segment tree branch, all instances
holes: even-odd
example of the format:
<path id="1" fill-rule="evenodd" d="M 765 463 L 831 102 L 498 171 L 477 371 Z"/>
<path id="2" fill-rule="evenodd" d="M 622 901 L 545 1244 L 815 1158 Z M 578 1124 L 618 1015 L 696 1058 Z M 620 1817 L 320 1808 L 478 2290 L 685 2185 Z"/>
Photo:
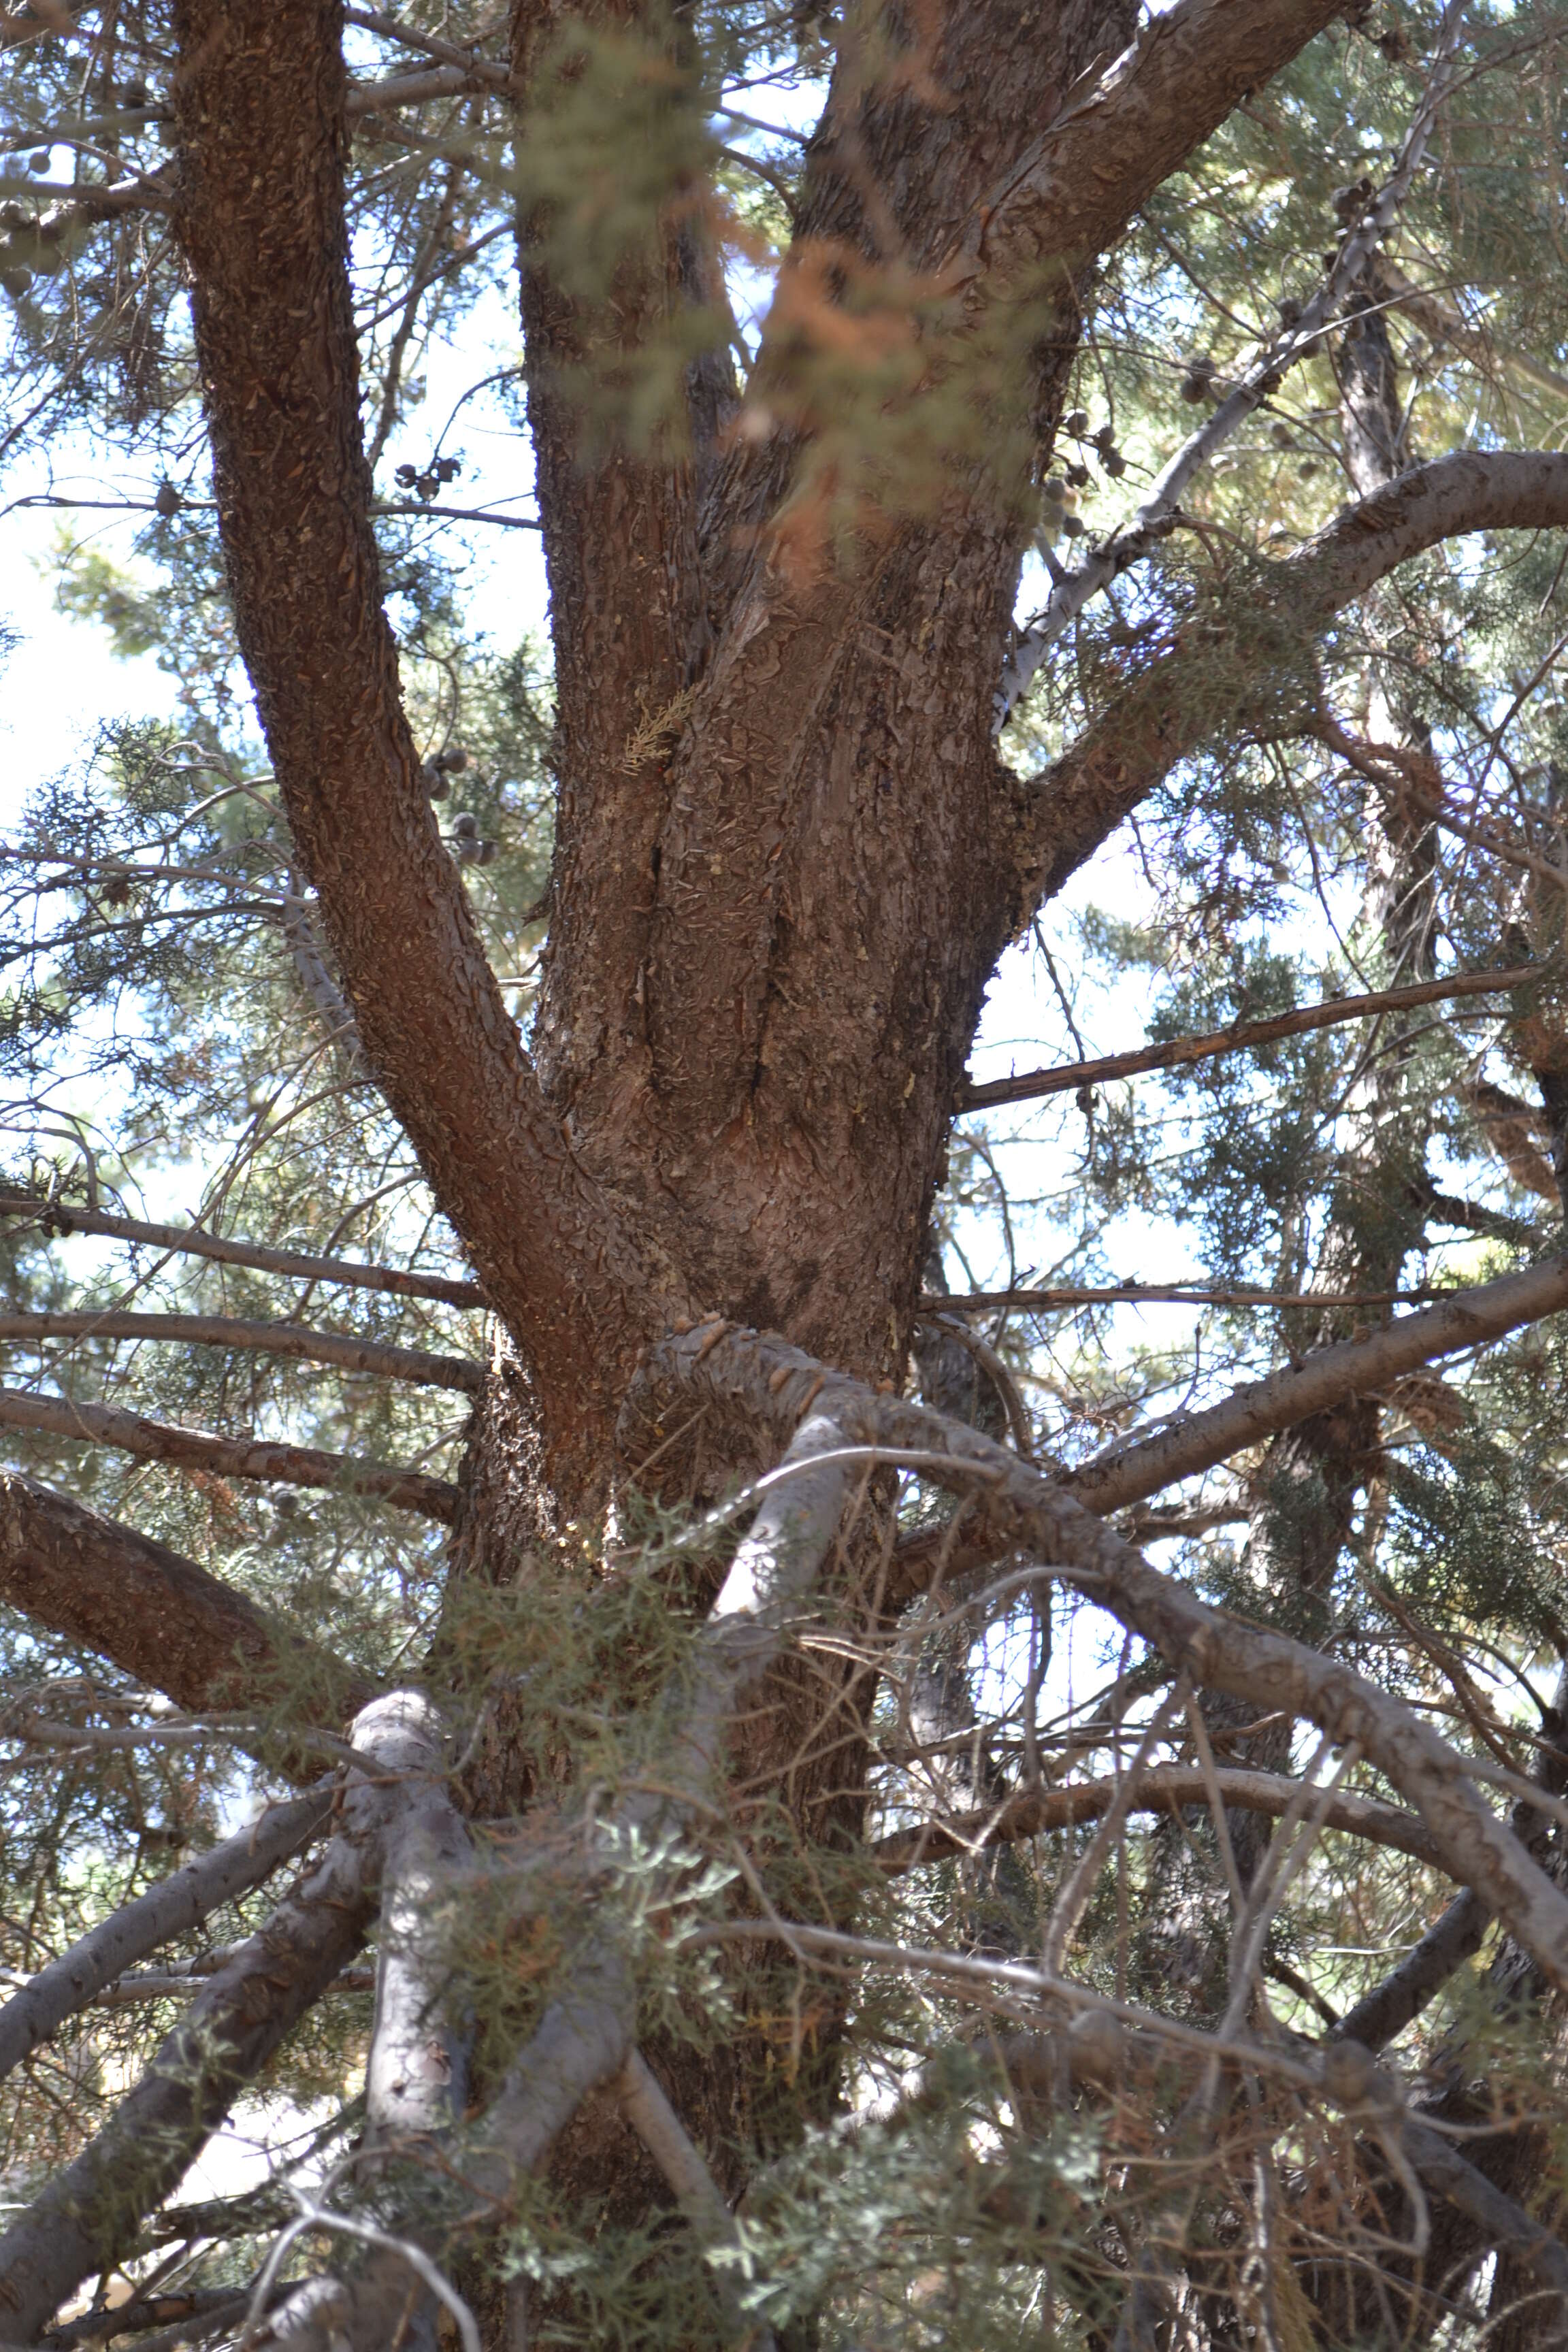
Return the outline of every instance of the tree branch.
<path id="1" fill-rule="evenodd" d="M 485 1292 L 476 1284 L 227 1239 L 198 1228 L 149 1223 L 21 1193 L 0 1192 L 0 1218 L 25 1217 L 38 1223 L 45 1238 L 80 1233 L 122 1239 L 163 1251 L 193 1255 L 298 1278 L 478 1308 L 486 1306 Z"/>
<path id="2" fill-rule="evenodd" d="M 984 283 L 993 291 L 1014 286 L 1022 278 L 1055 278 L 1080 268 L 1110 243 L 1155 188 L 1199 146 L 1242 100 L 1259 89 L 1334 17 L 1327 0 L 1263 0 L 1239 10 L 1224 0 L 1178 0 L 1178 5 L 1146 22 L 1134 42 L 1092 79 L 1082 95 L 1071 90 L 1054 121 L 1026 146 L 976 208 L 939 276 L 954 291 Z"/>
<path id="3" fill-rule="evenodd" d="M 1030 1837 L 1101 1817 L 1125 1789 L 1125 1780 L 1075 1783 L 1017 1795 L 999 1804 L 891 1833 L 878 1840 L 871 1850 L 879 1865 L 892 1874 L 933 1861 Z M 1418 1816 L 1350 1792 L 1337 1792 L 1321 1813 L 1322 1825 L 1407 1853 L 1433 1867 L 1443 1867 Z M 1166 1812 L 1205 1802 L 1209 1792 L 1207 1776 L 1196 1767 L 1169 1765 L 1141 1769 L 1129 1807 L 1133 1811 Z M 1301 1794 L 1301 1783 L 1285 1775 L 1220 1768 L 1214 1778 L 1226 1804 L 1280 1819 Z"/>
<path id="4" fill-rule="evenodd" d="M 219 521 L 237 630 L 289 823 L 371 1068 L 474 1261 L 489 1297 L 535 1370 L 552 1439 L 592 1459 L 647 1324 L 650 1296 L 662 1282 L 604 1194 L 584 1173 L 542 1098 L 479 936 L 459 874 L 443 844 L 399 695 L 395 646 L 384 614 L 362 437 L 343 202 L 346 86 L 336 0 L 290 0 L 239 17 L 216 0 L 178 0 L 175 101 L 182 158 L 175 225 L 191 278 L 193 316 L 213 444 Z"/>
<path id="5" fill-rule="evenodd" d="M 289 1720 L 300 1726 L 337 1727 L 369 1697 L 371 1686 L 348 1665 L 274 1626 L 250 1601 L 167 1547 L 16 1474 L 0 1473 L 0 1598 L 52 1632 L 92 1649 L 188 1710 L 286 1706 Z"/>
<path id="6" fill-rule="evenodd" d="M 805 1410 L 834 1423 L 874 1460 L 914 1457 L 923 1475 L 964 1495 L 980 1490 L 990 1524 L 1109 1610 L 1194 1684 L 1315 1722 L 1336 1743 L 1353 1743 L 1419 1812 L 1444 1870 L 1492 1904 L 1553 1986 L 1568 1990 L 1568 1901 L 1482 1800 L 1464 1758 L 1399 1700 L 1345 1666 L 1296 1641 L 1239 1622 L 1164 1577 L 1059 1486 L 974 1432 L 920 1405 L 868 1391 L 774 1338 L 712 1323 L 663 1341 L 650 1355 L 640 1389 L 644 1406 L 663 1391 L 736 1413 L 746 1412 L 784 1441 Z M 1555 1280 L 1568 1287 L 1568 1267 L 1558 1267 Z"/>
<path id="7" fill-rule="evenodd" d="M 1217 1405 L 1178 1420 L 1157 1434 L 1135 1441 L 1065 1475 L 1062 1486 L 1096 1512 L 1108 1513 L 1150 1496 L 1176 1481 L 1214 1466 L 1250 1444 L 1352 1397 L 1365 1394 L 1441 1356 L 1477 1347 L 1568 1307 L 1568 1258 L 1552 1258 L 1522 1273 L 1456 1292 L 1443 1302 L 1394 1320 L 1361 1338 L 1313 1350 L 1292 1366 L 1237 1390 Z"/>
<path id="8" fill-rule="evenodd" d="M 71 1441 L 109 1446 L 142 1458 L 216 1475 L 289 1484 L 366 1496 L 448 1524 L 455 1516 L 458 1489 L 447 1481 L 293 1444 L 229 1438 L 159 1422 L 114 1407 L 0 1389 L 0 1426 L 36 1432 Z"/>
<path id="9" fill-rule="evenodd" d="M 42 1969 L 0 2009 L 0 2079 L 70 2016 L 92 2003 L 123 1971 L 177 1936 L 191 1932 L 214 1911 L 260 1884 L 313 1837 L 331 1815 L 336 1787 L 328 1785 L 286 1805 L 269 1806 L 259 1820 L 114 1913 Z"/>
<path id="10" fill-rule="evenodd" d="M 1568 524 L 1568 456 L 1549 452 L 1459 453 L 1415 470 L 1345 510 L 1290 558 L 1255 562 L 1244 656 L 1220 675 L 1213 630 L 1219 610 L 1202 608 L 1141 668 L 1078 742 L 1035 779 L 1035 896 L 1050 898 L 1177 763 L 1219 732 L 1275 708 L 1283 673 L 1283 650 L 1310 645 L 1337 614 L 1402 563 L 1448 539 L 1479 531 L 1563 528 Z"/>
<path id="11" fill-rule="evenodd" d="M 23 2341 L 34 2336 L 83 2277 L 121 2259 L 138 2232 L 142 2217 L 174 2188 L 231 2104 L 360 1946 L 370 1924 L 383 1847 L 409 1796 L 398 1769 L 401 1722 L 395 1708 L 384 1722 L 373 1706 L 354 1723 L 355 1745 L 380 1767 L 373 1778 L 355 1768 L 344 1784 L 344 1825 L 322 1856 L 226 1967 L 205 1987 L 142 2077 L 82 2154 L 50 2182 L 0 2241 L 0 2325 Z"/>
<path id="12" fill-rule="evenodd" d="M 277 1321 L 250 1320 L 216 1316 L 129 1312 L 110 1308 L 0 1315 L 0 1341 L 63 1339 L 138 1339 L 220 1347 L 310 1360 L 387 1378 L 477 1394 L 483 1384 L 483 1367 L 476 1360 L 443 1356 Z"/>
<path id="13" fill-rule="evenodd" d="M 1469 995 L 1501 993 L 1540 979 L 1548 968 L 1538 963 L 1489 972 L 1455 973 L 1446 978 L 1379 992 L 1336 998 L 1262 1020 L 1235 1023 L 1224 1030 L 1195 1034 L 1117 1055 L 977 1084 L 966 1081 L 958 1105 L 960 1113 L 1058 1094 L 1160 1069 L 1175 1068 L 1356 1020 Z"/>
<path id="14" fill-rule="evenodd" d="M 1163 468 L 1132 520 L 1054 583 L 1047 609 L 1026 630 L 1005 667 L 998 697 L 997 729 L 1079 611 L 1132 562 L 1150 552 L 1178 519 L 1181 493 L 1217 448 L 1278 388 L 1285 371 L 1321 347 L 1323 338 L 1374 259 L 1419 167 L 1440 106 L 1455 77 L 1458 47 L 1465 16 L 1465 0 L 1448 0 L 1428 81 L 1389 174 L 1367 207 L 1350 226 L 1323 280 L 1290 326 L 1268 342 L 1246 374 Z"/>
<path id="15" fill-rule="evenodd" d="M 378 1751 L 405 1777 L 402 1802 L 383 1845 L 381 1927 L 377 1943 L 376 1999 L 366 2068 L 367 2137 L 384 2145 L 443 2132 L 462 2114 L 466 2098 L 468 2045 L 444 1984 L 443 1948 L 451 1901 L 474 1863 L 468 1834 L 447 1785 L 445 1734 L 438 1712 L 423 1694 L 401 1692 L 377 1703 L 360 1718 L 360 1732 L 374 1731 Z"/>

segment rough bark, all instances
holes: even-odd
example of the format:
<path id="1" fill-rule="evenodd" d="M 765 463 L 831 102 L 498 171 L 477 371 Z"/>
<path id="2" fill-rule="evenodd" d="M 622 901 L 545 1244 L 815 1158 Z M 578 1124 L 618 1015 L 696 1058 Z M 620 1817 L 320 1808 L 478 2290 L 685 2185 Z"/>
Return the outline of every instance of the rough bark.
<path id="1" fill-rule="evenodd" d="M 337 0 L 226 9 L 210 0 L 181 0 L 174 106 L 181 145 L 176 227 L 192 281 L 195 331 L 213 446 L 220 532 L 241 645 L 300 861 L 310 882 L 369 1064 L 469 1252 L 485 1289 L 541 1372 L 540 1406 L 560 1444 L 582 1460 L 604 1444 L 616 1396 L 658 1297 L 679 1307 L 680 1296 L 578 1165 L 558 1120 L 546 1108 L 480 944 L 458 869 L 442 843 L 399 696 L 395 647 L 384 614 L 361 431 L 343 207 L 346 87 Z"/>
<path id="2" fill-rule="evenodd" d="M 16 1474 L 0 1475 L 0 1596 L 41 1626 L 95 1650 L 130 1675 L 191 1710 L 246 1708 L 265 1712 L 285 1701 L 291 1724 L 337 1728 L 371 1694 L 353 1670 L 271 1623 L 253 1603 L 190 1560 L 123 1524 L 112 1521 Z"/>

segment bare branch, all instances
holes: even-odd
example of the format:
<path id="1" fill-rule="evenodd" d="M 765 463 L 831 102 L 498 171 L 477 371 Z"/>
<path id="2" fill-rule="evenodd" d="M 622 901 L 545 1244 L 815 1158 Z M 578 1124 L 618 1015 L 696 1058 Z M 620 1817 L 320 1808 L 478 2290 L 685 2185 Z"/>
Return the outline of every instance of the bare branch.
<path id="1" fill-rule="evenodd" d="M 1568 2247 L 1497 2186 L 1442 2135 L 1413 2118 L 1406 2118 L 1399 2137 L 1405 2152 L 1421 2180 L 1479 2225 L 1487 2245 L 1510 2250 L 1561 2300 L 1568 2299 Z"/>
<path id="2" fill-rule="evenodd" d="M 1453 1900 L 1395 1968 L 1344 2015 L 1335 2031 L 1374 2050 L 1382 2049 L 1409 2023 L 1463 1964 L 1479 1950 L 1492 1922 L 1493 1913 L 1473 1889 L 1467 1887 Z"/>
<path id="3" fill-rule="evenodd" d="M 102 2130 L 77 2159 L 50 2182 L 0 2241 L 0 2322 L 23 2340 L 35 2335 L 83 2277 L 119 2260 L 136 2237 L 142 2217 L 174 2188 L 243 2086 L 254 2078 L 293 2026 L 357 1950 L 370 1924 L 382 1848 L 406 1797 L 398 1771 L 401 1718 L 384 1724 L 372 1707 L 354 1723 L 355 1744 L 384 1770 L 350 1772 L 343 1799 L 344 1825 L 324 1854 L 228 1965 L 206 1985 Z"/>
<path id="4" fill-rule="evenodd" d="M 822 1366 L 781 1340 L 720 1323 L 665 1340 L 650 1356 L 646 1375 L 649 1397 L 661 1386 L 738 1413 L 748 1410 L 782 1439 L 808 1408 L 815 1418 L 830 1416 L 853 1442 L 886 1460 L 901 1448 L 936 1482 L 966 1495 L 979 1491 L 991 1525 L 1097 1601 L 1194 1683 L 1314 1722 L 1332 1741 L 1356 1746 L 1419 1811 L 1445 1871 L 1490 1901 L 1552 1983 L 1568 1990 L 1568 1900 L 1481 1799 L 1466 1759 L 1401 1701 L 1334 1659 L 1215 1609 L 1153 1568 L 1058 1484 L 976 1433 L 922 1406 L 872 1391 Z M 1568 1265 L 1558 1264 L 1554 1282 L 1568 1295 Z"/>
<path id="5" fill-rule="evenodd" d="M 705 2246 L 737 2247 L 741 2242 L 737 2225 L 706 2164 L 664 2091 L 639 2052 L 633 2049 L 616 2085 L 621 2110 L 654 2159 L 680 2208 Z M 733 2334 L 755 2347 L 755 2352 L 772 2352 L 773 2336 L 742 2309 L 731 2275 L 721 2270 L 714 2283 Z"/>
<path id="6" fill-rule="evenodd" d="M 336 1727 L 367 1700 L 371 1689 L 351 1668 L 274 1626 L 251 1601 L 172 1549 L 16 1474 L 0 1474 L 0 1598 L 49 1630 L 89 1647 L 190 1710 L 228 1706 L 268 1707 L 286 1698 L 291 1724 Z M 314 1775 L 320 1759 L 302 1768 Z"/>
<path id="7" fill-rule="evenodd" d="M 138 1960 L 179 1935 L 190 1932 L 215 1910 L 258 1885 L 314 1836 L 331 1814 L 335 1790 L 331 1784 L 287 1805 L 268 1807 L 261 1819 L 121 1908 L 43 1969 L 0 2010 L 0 2078 L 6 2074 L 68 2017 L 88 2006 Z"/>
<path id="8" fill-rule="evenodd" d="M 1404 562 L 1448 539 L 1480 531 L 1558 529 L 1568 525 L 1568 456 L 1549 452 L 1458 453 L 1411 472 L 1345 510 L 1295 554 L 1279 562 L 1257 561 L 1254 611 L 1298 646 L 1317 635 L 1338 613 Z M 1225 728 L 1245 724 L 1248 711 L 1270 709 L 1278 682 L 1265 655 L 1238 667 L 1226 694 L 1217 686 L 1202 614 L 1146 663 L 1077 742 L 1036 780 L 1036 897 L 1051 898 L 1176 764 Z"/>
<path id="9" fill-rule="evenodd" d="M 356 1738 L 374 1731 L 377 1751 L 405 1778 L 402 1802 L 384 1840 L 381 1928 L 377 1948 L 376 2001 L 366 2067 L 367 2131 L 372 2142 L 395 2142 L 446 2130 L 463 2111 L 466 2095 L 467 2045 L 444 1989 L 443 1937 L 450 1903 L 474 1864 L 468 1834 L 447 1786 L 445 1735 L 437 1710 L 423 1694 L 401 1692 L 379 1702 L 360 1717 Z"/>
<path id="10" fill-rule="evenodd" d="M 1379 255 L 1373 265 L 1372 286 L 1377 299 L 1401 310 L 1437 343 L 1447 343 L 1490 373 L 1499 365 L 1550 396 L 1553 409 L 1568 402 L 1568 378 L 1512 344 L 1496 342 L 1485 328 L 1469 324 L 1458 311 L 1435 295 L 1415 286 L 1385 255 Z"/>
<path id="11" fill-rule="evenodd" d="M 1018 1795 L 995 1805 L 893 1832 L 879 1840 L 871 1850 L 881 1867 L 895 1874 L 927 1863 L 1102 1818 L 1125 1783 L 1109 1780 L 1073 1783 Z M 1432 1867 L 1443 1867 L 1419 1816 L 1343 1790 L 1335 1792 L 1322 1817 L 1325 1826 L 1409 1854 Z M 1132 1812 L 1172 1812 L 1203 1803 L 1208 1794 L 1207 1776 L 1197 1767 L 1163 1765 L 1139 1769 L 1126 1804 Z M 1280 1819 L 1300 1793 L 1300 1783 L 1283 1774 L 1218 1768 L 1214 1780 L 1226 1804 Z"/>
<path id="12" fill-rule="evenodd" d="M 299 1278 L 477 1308 L 486 1306 L 485 1294 L 476 1284 L 233 1240 L 195 1228 L 149 1223 L 15 1192 L 0 1192 L 0 1218 L 21 1217 L 37 1221 L 46 1237 L 80 1233 L 122 1239 L 167 1252 L 194 1255 Z"/>
<path id="13" fill-rule="evenodd" d="M 417 1473 L 286 1443 L 232 1439 L 152 1420 L 120 1408 L 0 1390 L 0 1426 L 38 1432 L 70 1441 L 110 1446 L 145 1459 L 216 1475 L 363 1495 L 448 1524 L 455 1515 L 458 1489 L 447 1482 Z"/>
<path id="14" fill-rule="evenodd" d="M 484 1380 L 480 1363 L 309 1328 L 282 1321 L 263 1321 L 223 1317 L 89 1309 L 68 1311 L 0 1315 L 0 1340 L 65 1339 L 131 1339 L 213 1346 L 289 1357 L 406 1381 L 478 1393 Z"/>
<path id="15" fill-rule="evenodd" d="M 1549 967 L 1532 964 L 1490 972 L 1458 973 L 1399 988 L 1336 998 L 1263 1020 L 1234 1024 L 1225 1030 L 1200 1034 L 1121 1054 L 964 1087 L 958 1108 L 963 1112 L 1058 1094 L 1156 1070 L 1180 1067 L 1356 1020 L 1477 994 L 1502 993 L 1540 979 Z"/>
<path id="16" fill-rule="evenodd" d="M 1437 1358 L 1483 1344 L 1568 1307 L 1568 1258 L 1558 1257 L 1494 1282 L 1457 1291 L 1442 1302 L 1382 1326 L 1364 1337 L 1313 1350 L 1293 1365 L 1239 1389 L 1217 1405 L 1173 1423 L 1161 1433 L 1119 1447 L 1063 1477 L 1063 1486 L 1095 1511 L 1110 1512 L 1137 1502 L 1347 1398 L 1366 1394 Z"/>

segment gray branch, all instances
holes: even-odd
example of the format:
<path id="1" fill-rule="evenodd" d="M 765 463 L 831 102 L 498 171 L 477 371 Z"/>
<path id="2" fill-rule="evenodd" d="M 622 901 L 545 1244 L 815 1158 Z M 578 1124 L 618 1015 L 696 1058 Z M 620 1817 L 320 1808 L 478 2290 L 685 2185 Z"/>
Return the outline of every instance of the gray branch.
<path id="1" fill-rule="evenodd" d="M 83 2278 L 121 2260 L 136 2239 L 142 2218 L 175 2186 L 243 2087 L 253 2080 L 290 2030 L 358 1949 L 372 1922 L 383 1847 L 397 1823 L 409 1787 L 397 1774 L 401 1718 L 387 1720 L 375 1701 L 354 1722 L 355 1747 L 388 1769 L 372 1778 L 355 1768 L 343 1784 L 342 1829 L 260 1929 L 204 1989 L 109 2121 L 80 2156 L 52 2180 L 0 2241 L 0 2326 L 24 2341 L 35 2336 Z"/>
<path id="2" fill-rule="evenodd" d="M 1354 1743 L 1419 1811 L 1441 1864 L 1458 1884 L 1472 1885 L 1492 1905 L 1553 1986 L 1568 1990 L 1568 1900 L 1482 1798 L 1465 1758 L 1399 1699 L 1331 1657 L 1210 1606 L 1153 1567 L 1054 1481 L 974 1432 L 915 1403 L 879 1394 L 826 1368 L 776 1338 L 714 1323 L 667 1339 L 651 1354 L 642 1377 L 650 1398 L 662 1385 L 743 1412 L 784 1435 L 805 1411 L 833 1419 L 870 1459 L 910 1459 L 934 1483 L 980 1498 L 995 1535 L 1032 1553 L 1111 1612 L 1194 1682 L 1312 1722 L 1338 1744 Z"/>
<path id="3" fill-rule="evenodd" d="M 190 1932 L 216 1909 L 256 1886 L 315 1836 L 331 1811 L 334 1790 L 330 1784 L 286 1805 L 270 1807 L 261 1819 L 118 1910 L 43 1969 L 0 2010 L 0 2079 L 68 2018 L 89 2004 L 135 1962 L 176 1937 Z"/>
<path id="4" fill-rule="evenodd" d="M 466 2095 L 467 2042 L 445 1985 L 450 1898 L 474 1864 L 468 1833 L 452 1799 L 446 1777 L 445 1736 L 438 1712 L 426 1696 L 404 1691 L 375 1704 L 360 1721 L 373 1727 L 381 1751 L 405 1777 L 403 1801 L 384 1844 L 382 1921 L 377 1950 L 375 2008 L 366 2074 L 368 2139 L 374 2144 L 444 2132 L 462 2112 Z"/>

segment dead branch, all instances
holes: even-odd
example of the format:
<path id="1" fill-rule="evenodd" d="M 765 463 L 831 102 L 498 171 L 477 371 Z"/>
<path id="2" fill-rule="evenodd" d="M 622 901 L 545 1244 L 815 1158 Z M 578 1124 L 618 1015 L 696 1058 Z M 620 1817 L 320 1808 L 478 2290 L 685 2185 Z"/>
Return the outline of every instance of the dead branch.
<path id="1" fill-rule="evenodd" d="M 479 1285 L 362 1263 L 274 1248 L 258 1244 L 236 1241 L 193 1227 L 148 1223 L 18 1192 L 0 1192 L 0 1218 L 23 1217 L 37 1221 L 46 1237 L 80 1233 L 120 1238 L 157 1249 L 337 1286 L 354 1286 L 402 1297 L 430 1299 L 465 1307 L 484 1307 L 485 1297 Z"/>
<path id="2" fill-rule="evenodd" d="M 871 1851 L 880 1865 L 892 1874 L 930 1862 L 1034 1836 L 1104 1816 L 1125 1780 L 1079 1782 L 1017 1795 L 998 1804 L 891 1832 L 877 1841 Z M 1336 1791 L 1322 1818 L 1326 1827 L 1403 1852 L 1432 1867 L 1443 1867 L 1419 1816 L 1349 1792 Z M 1198 1767 L 1163 1765 L 1139 1769 L 1128 1804 L 1136 1812 L 1173 1812 L 1204 1803 L 1208 1792 L 1206 1776 Z M 1219 1767 L 1214 1780 L 1226 1804 L 1280 1819 L 1300 1793 L 1300 1783 L 1286 1775 Z"/>
<path id="3" fill-rule="evenodd" d="M 1464 1758 L 1392 1694 L 1305 1644 L 1241 1622 L 1162 1575 L 1061 1486 L 974 1432 L 921 1405 L 878 1394 L 820 1365 L 780 1339 L 720 1323 L 664 1340 L 650 1357 L 646 1381 L 737 1413 L 748 1409 L 783 1442 L 808 1401 L 873 1461 L 913 1456 L 924 1475 L 961 1494 L 979 1493 L 999 1537 L 1032 1552 L 1151 1643 L 1196 1686 L 1225 1691 L 1263 1708 L 1309 1719 L 1338 1745 L 1354 1744 L 1419 1812 L 1444 1869 L 1491 1902 L 1552 1983 L 1568 1990 L 1568 1901 L 1480 1797 Z M 1558 1266 L 1554 1281 L 1568 1286 L 1568 1269 Z"/>
<path id="4" fill-rule="evenodd" d="M 75 1442 L 110 1446 L 142 1458 L 217 1475 L 300 1486 L 374 1498 L 448 1524 L 456 1512 L 457 1488 L 447 1482 L 422 1474 L 286 1443 L 236 1439 L 151 1420 L 121 1408 L 0 1390 L 0 1426 L 35 1432 Z"/>
<path id="5" fill-rule="evenodd" d="M 331 1783 L 287 1805 L 269 1807 L 261 1819 L 121 1908 L 38 1971 L 26 1987 L 0 2008 L 0 2078 L 6 2074 L 66 2020 L 95 2000 L 139 1959 L 180 1935 L 191 1932 L 216 1908 L 259 1885 L 314 1836 L 331 1814 L 336 1787 Z"/>
<path id="6" fill-rule="evenodd" d="M 343 1825 L 322 1855 L 225 1969 L 207 1983 L 137 2083 L 82 2155 L 49 2182 L 0 2241 L 0 2321 L 23 2340 L 34 2336 L 84 2277 L 120 2260 L 136 2238 L 142 2216 L 174 2187 L 228 2107 L 358 1948 L 371 1923 L 384 1843 L 395 1824 L 411 1787 L 398 1774 L 403 1720 L 395 1706 L 384 1721 L 373 1706 L 354 1722 L 355 1746 L 386 1769 L 371 1777 L 355 1768 L 344 1782 Z"/>
<path id="7" fill-rule="evenodd" d="M 0 1341 L 63 1339 L 133 1339 L 219 1347 L 283 1356 L 401 1381 L 478 1393 L 483 1382 L 483 1367 L 475 1360 L 433 1354 L 278 1321 L 249 1320 L 225 1317 L 91 1309 L 65 1312 L 0 1314 Z"/>

